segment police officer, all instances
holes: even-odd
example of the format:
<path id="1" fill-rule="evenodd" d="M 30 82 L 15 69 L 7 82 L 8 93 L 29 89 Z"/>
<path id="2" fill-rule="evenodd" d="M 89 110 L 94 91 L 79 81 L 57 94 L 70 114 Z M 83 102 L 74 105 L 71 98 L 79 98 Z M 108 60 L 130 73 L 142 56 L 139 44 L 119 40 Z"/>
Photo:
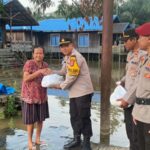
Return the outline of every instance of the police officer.
<path id="1" fill-rule="evenodd" d="M 139 75 L 137 77 L 135 82 L 138 83 L 129 91 L 128 91 L 126 96 L 122 101 L 122 107 L 126 107 L 128 104 L 132 104 L 134 101 L 135 99 L 135 103 L 132 114 L 133 115 L 133 119 L 137 127 L 137 134 L 139 146 L 139 150 L 150 150 L 150 22 L 142 25 L 137 28 L 136 29 L 136 33 L 140 36 L 138 41 L 140 49 L 146 50 L 148 52 L 147 57 L 141 64 L 141 67 L 139 71 Z"/>
<path id="2" fill-rule="evenodd" d="M 60 75 L 65 75 L 65 81 L 59 85 L 55 85 L 54 88 L 59 88 L 64 89 L 62 90 L 68 89 L 69 93 L 70 103 L 70 117 L 71 125 L 73 130 L 74 138 L 72 141 L 65 145 L 64 146 L 65 149 L 68 149 L 74 147 L 80 146 L 81 142 L 81 134 L 83 134 L 83 138 L 84 138 L 82 150 L 91 150 L 90 142 L 90 138 L 92 135 L 92 129 L 90 115 L 91 117 L 91 100 L 93 93 L 93 88 L 87 63 L 86 62 L 85 58 L 74 48 L 73 44 L 72 39 L 68 38 L 61 38 L 60 43 L 60 49 L 62 53 L 65 57 L 64 58 L 64 63 L 62 69 L 58 71 L 53 71 L 53 73 L 56 73 Z"/>
<path id="3" fill-rule="evenodd" d="M 135 29 L 130 29 L 126 31 L 125 31 L 123 35 L 123 39 L 125 48 L 129 51 L 128 55 L 127 56 L 126 73 L 125 75 L 121 80 L 121 84 L 124 85 L 125 89 L 128 91 L 134 84 L 135 79 L 137 75 L 138 70 L 139 62 L 144 60 L 146 53 L 145 51 L 139 50 L 138 39 L 138 34 L 136 34 Z M 133 104 L 129 107 L 124 109 L 124 114 L 126 130 L 127 136 L 129 140 L 130 144 L 130 150 L 138 150 L 137 136 L 136 127 L 134 123 L 133 122 L 132 116 Z"/>

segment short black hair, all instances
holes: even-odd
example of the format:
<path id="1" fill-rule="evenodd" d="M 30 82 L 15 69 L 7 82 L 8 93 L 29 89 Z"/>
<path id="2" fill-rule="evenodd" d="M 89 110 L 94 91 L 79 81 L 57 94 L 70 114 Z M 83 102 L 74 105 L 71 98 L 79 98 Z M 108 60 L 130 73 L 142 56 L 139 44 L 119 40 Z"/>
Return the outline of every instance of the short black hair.
<path id="1" fill-rule="evenodd" d="M 125 31 L 124 31 L 122 39 L 122 41 L 127 41 L 128 39 L 133 40 L 134 39 L 138 39 L 139 37 L 137 33 L 136 33 L 134 28 L 130 29 L 129 29 Z"/>

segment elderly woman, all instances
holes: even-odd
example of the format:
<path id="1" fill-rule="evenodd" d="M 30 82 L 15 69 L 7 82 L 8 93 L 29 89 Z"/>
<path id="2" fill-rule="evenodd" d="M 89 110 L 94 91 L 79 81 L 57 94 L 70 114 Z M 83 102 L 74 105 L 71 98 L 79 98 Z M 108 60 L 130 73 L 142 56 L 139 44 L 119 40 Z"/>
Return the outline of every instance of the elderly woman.
<path id="1" fill-rule="evenodd" d="M 44 50 L 42 47 L 38 46 L 35 46 L 33 50 L 33 59 L 27 61 L 24 66 L 23 69 L 23 78 L 21 94 L 22 102 L 22 109 L 23 121 L 26 126 L 27 126 L 28 138 L 28 146 L 29 150 L 31 150 L 35 149 L 35 147 L 32 141 L 32 138 L 34 126 L 35 122 L 37 126 L 36 131 L 36 136 L 35 143 L 37 144 L 41 144 L 40 137 L 44 120 L 49 117 L 48 105 L 47 98 L 47 89 L 42 87 L 41 85 L 41 81 L 44 75 L 46 75 L 50 73 L 50 69 L 48 69 L 48 65 L 47 63 L 43 61 L 44 55 Z"/>

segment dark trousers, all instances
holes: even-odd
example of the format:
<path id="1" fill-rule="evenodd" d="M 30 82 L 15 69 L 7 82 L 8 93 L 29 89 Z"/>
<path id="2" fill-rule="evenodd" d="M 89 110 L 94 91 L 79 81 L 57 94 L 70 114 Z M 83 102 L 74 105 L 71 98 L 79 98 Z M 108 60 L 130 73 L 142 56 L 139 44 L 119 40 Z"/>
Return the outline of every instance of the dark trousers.
<path id="1" fill-rule="evenodd" d="M 90 116 L 91 116 L 91 102 L 92 94 L 89 94 L 84 96 L 76 98 L 71 98 L 70 101 L 70 119 L 73 130 L 75 136 L 81 135 L 82 134 L 87 137 L 91 137 L 92 135 L 92 128 Z"/>
<path id="2" fill-rule="evenodd" d="M 137 131 L 137 126 L 134 124 L 132 114 L 133 106 L 130 107 L 125 109 L 124 110 L 125 123 L 127 136 L 128 137 L 130 144 L 130 150 L 139 150 L 138 144 Z"/>
<path id="3" fill-rule="evenodd" d="M 150 130 L 150 122 L 149 124 L 138 121 L 137 122 L 137 128 L 138 138 L 139 146 L 139 150 L 150 150 L 150 133 L 148 133 Z"/>

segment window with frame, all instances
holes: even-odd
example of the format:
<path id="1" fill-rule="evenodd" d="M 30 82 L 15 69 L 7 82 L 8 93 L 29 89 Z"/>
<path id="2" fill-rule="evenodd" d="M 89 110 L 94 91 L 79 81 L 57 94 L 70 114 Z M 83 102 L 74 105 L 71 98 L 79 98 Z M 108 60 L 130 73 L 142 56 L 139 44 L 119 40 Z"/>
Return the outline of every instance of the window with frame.
<path id="1" fill-rule="evenodd" d="M 89 47 L 89 34 L 79 34 L 78 37 L 78 47 Z"/>
<path id="2" fill-rule="evenodd" d="M 19 41 L 23 41 L 23 33 L 21 32 L 16 32 L 16 39 L 14 40 Z"/>
<path id="3" fill-rule="evenodd" d="M 60 36 L 59 34 L 54 34 L 50 35 L 50 46 L 59 46 Z"/>

